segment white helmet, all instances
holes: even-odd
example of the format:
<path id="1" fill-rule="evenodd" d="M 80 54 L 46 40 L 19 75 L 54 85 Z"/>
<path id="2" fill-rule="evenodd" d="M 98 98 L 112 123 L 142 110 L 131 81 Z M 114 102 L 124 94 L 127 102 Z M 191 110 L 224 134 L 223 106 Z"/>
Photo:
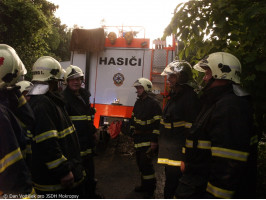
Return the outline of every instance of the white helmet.
<path id="1" fill-rule="evenodd" d="M 221 79 L 230 80 L 238 84 L 240 83 L 241 64 L 239 60 L 233 55 L 229 53 L 223 52 L 218 52 L 210 54 L 196 64 L 193 68 L 201 72 L 205 72 L 205 70 L 201 67 L 208 67 L 211 69 L 212 73 L 212 77 L 215 79 Z"/>
<path id="2" fill-rule="evenodd" d="M 136 80 L 133 85 L 134 87 L 139 86 L 143 86 L 144 90 L 144 91 L 149 92 L 153 91 L 152 90 L 152 82 L 146 78 L 140 78 Z"/>
<path id="3" fill-rule="evenodd" d="M 64 78 L 66 82 L 67 80 L 68 79 L 72 79 L 80 77 L 84 77 L 84 74 L 81 69 L 77 66 L 70 65 L 70 66 L 66 68 L 64 75 Z"/>
<path id="4" fill-rule="evenodd" d="M 9 86 L 14 85 L 20 77 L 21 75 L 25 75 L 27 72 L 27 71 L 24 65 L 17 54 L 15 50 L 11 47 L 5 44 L 0 44 L 0 88 L 1 88 Z"/>
<path id="5" fill-rule="evenodd" d="M 30 90 L 33 86 L 33 84 L 31 82 L 24 80 L 22 81 L 21 81 L 15 84 L 18 86 L 20 86 L 20 92 L 23 93 L 25 91 L 30 91 Z"/>
<path id="6" fill-rule="evenodd" d="M 53 80 L 61 80 L 62 68 L 59 62 L 53 58 L 49 56 L 41 56 L 34 64 L 32 70 L 33 77 L 32 81 L 41 81 L 41 82 Z"/>

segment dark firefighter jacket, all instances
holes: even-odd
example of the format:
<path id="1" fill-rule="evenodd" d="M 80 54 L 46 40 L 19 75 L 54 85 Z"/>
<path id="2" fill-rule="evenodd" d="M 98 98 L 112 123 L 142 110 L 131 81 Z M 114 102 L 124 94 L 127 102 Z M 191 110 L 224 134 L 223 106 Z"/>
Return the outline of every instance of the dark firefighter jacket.
<path id="1" fill-rule="evenodd" d="M 188 132 L 200 108 L 200 104 L 197 95 L 193 90 L 193 88 L 187 85 L 180 85 L 181 89 L 177 92 L 170 94 L 170 98 L 167 103 L 163 111 L 163 114 L 161 122 L 159 141 L 159 148 L 158 163 L 173 166 L 180 166 L 182 161 L 184 160 L 185 139 Z"/>
<path id="2" fill-rule="evenodd" d="M 18 86 L 16 86 L 9 90 L 3 90 L 0 95 L 1 102 L 12 111 L 23 130 L 22 130 L 26 140 L 26 147 L 22 149 L 22 154 L 28 165 L 30 168 L 31 162 L 31 156 L 32 152 L 31 148 L 32 138 L 31 130 L 33 126 L 35 118 L 34 119 L 34 114 L 27 101 L 23 95 L 21 93 Z"/>
<path id="3" fill-rule="evenodd" d="M 60 184 L 60 179 L 67 175 L 71 170 L 74 176 L 74 187 L 83 182 L 84 177 L 82 163 L 81 165 L 80 149 L 76 131 L 65 109 L 65 105 L 59 94 L 48 92 L 45 94 L 32 96 L 29 102 L 35 115 L 36 121 L 33 133 L 34 138 L 32 148 L 32 161 L 33 159 L 32 168 L 32 173 L 34 185 L 37 190 L 44 191 L 56 191 L 64 189 Z"/>
<path id="4" fill-rule="evenodd" d="M 32 185 L 30 173 L 26 163 L 23 157 L 22 152 L 26 147 L 26 139 L 22 129 L 14 114 L 7 107 L 3 105 L 1 100 L 0 107 L 0 167 L 0 195 L 4 193 L 5 194 L 11 194 L 16 195 L 21 194 L 25 195 L 26 194 L 30 194 L 32 191 Z"/>
<path id="5" fill-rule="evenodd" d="M 134 131 L 134 132 L 133 136 L 136 150 L 142 150 L 146 151 L 151 145 L 151 142 L 158 142 L 158 138 L 160 122 L 162 111 L 160 106 L 158 102 L 153 98 L 149 95 L 148 95 L 144 98 L 138 98 L 134 106 L 131 119 L 131 132 Z"/>
<path id="6" fill-rule="evenodd" d="M 66 108 L 70 118 L 72 121 L 76 129 L 78 136 L 79 139 L 81 152 L 80 153 L 82 157 L 89 155 L 92 155 L 93 148 L 95 144 L 94 143 L 94 135 L 96 131 L 96 129 L 93 124 L 93 120 L 94 110 L 91 106 L 90 102 L 89 101 L 89 92 L 82 88 L 80 90 L 80 97 L 76 96 L 67 86 L 63 93 L 66 104 Z"/>
<path id="7" fill-rule="evenodd" d="M 185 175 L 181 178 L 181 182 L 194 188 L 198 186 L 206 186 L 207 195 L 212 195 L 211 199 L 215 197 L 222 198 L 251 198 L 248 195 L 255 185 L 256 177 L 256 151 L 257 137 L 254 133 L 251 104 L 243 97 L 239 97 L 234 94 L 232 89 L 232 85 L 228 85 L 214 88 L 207 90 L 201 99 L 204 104 L 202 109 L 191 129 L 190 133 L 186 140 L 186 164 Z"/>

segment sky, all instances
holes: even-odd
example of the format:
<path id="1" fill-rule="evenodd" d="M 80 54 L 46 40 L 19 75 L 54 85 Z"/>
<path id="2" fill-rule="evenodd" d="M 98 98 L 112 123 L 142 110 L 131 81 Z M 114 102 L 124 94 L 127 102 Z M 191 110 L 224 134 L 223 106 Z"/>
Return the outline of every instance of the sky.
<path id="1" fill-rule="evenodd" d="M 170 22 L 175 8 L 179 3 L 188 1 L 186 0 L 118 0 L 47 0 L 59 6 L 55 14 L 55 16 L 60 18 L 62 24 L 66 24 L 71 29 L 75 24 L 86 29 L 92 29 L 101 27 L 101 21 L 104 19 L 106 26 L 121 26 L 119 27 L 135 26 L 132 31 L 140 31 L 138 37 L 143 37 L 153 39 L 159 38 L 163 36 L 163 32 Z"/>

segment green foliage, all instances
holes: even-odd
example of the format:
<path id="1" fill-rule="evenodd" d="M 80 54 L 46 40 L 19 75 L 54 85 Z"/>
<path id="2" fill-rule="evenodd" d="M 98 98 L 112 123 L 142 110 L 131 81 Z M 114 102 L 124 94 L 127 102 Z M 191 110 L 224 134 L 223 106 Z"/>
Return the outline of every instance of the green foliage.
<path id="1" fill-rule="evenodd" d="M 179 48 L 178 55 L 179 59 L 184 59 L 194 64 L 206 55 L 214 52 L 221 51 L 229 52 L 238 57 L 242 65 L 242 72 L 241 76 L 242 84 L 253 96 L 256 123 L 259 127 L 260 131 L 265 133 L 266 127 L 266 94 L 265 90 L 266 60 L 266 10 L 266 0 L 207 0 L 194 0 L 183 4 L 180 4 L 176 7 L 175 12 L 170 24 L 165 28 L 164 37 L 175 34 L 178 40 L 182 42 L 183 48 Z"/>
<path id="2" fill-rule="evenodd" d="M 59 19 L 55 18 L 54 13 L 58 7 L 51 3 L 45 0 L 0 0 L 0 43 L 8 44 L 15 49 L 28 70 L 26 77 L 29 81 L 31 78 L 31 69 L 33 64 L 40 56 L 49 55 L 54 57 L 59 60 L 65 59 L 70 57 L 70 53 L 67 47 L 69 46 L 71 31 L 67 29 L 66 25 L 62 25 Z"/>
<path id="3" fill-rule="evenodd" d="M 65 24 L 61 25 L 61 23 L 60 19 L 56 18 L 54 18 L 54 23 L 52 31 L 52 33 L 46 42 L 51 45 L 49 45 L 50 49 L 50 55 L 57 59 L 59 61 L 65 61 L 70 59 L 70 52 L 69 48 L 71 39 L 72 31 L 72 29 L 67 28 L 67 26 Z"/>

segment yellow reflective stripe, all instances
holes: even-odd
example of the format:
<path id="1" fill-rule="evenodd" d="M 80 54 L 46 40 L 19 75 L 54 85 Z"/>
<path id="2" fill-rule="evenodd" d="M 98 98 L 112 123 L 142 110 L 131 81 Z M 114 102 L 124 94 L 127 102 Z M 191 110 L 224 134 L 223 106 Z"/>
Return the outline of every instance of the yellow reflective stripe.
<path id="1" fill-rule="evenodd" d="M 22 106 L 27 103 L 27 101 L 23 95 L 19 97 L 18 102 L 18 108 Z"/>
<path id="2" fill-rule="evenodd" d="M 193 123 L 186 122 L 184 126 L 186 127 L 184 128 L 191 128 L 192 124 Z"/>
<path id="3" fill-rule="evenodd" d="M 142 142 L 144 143 L 139 143 L 134 145 L 136 149 L 137 148 L 138 148 L 146 146 L 150 146 L 152 144 L 149 142 Z"/>
<path id="4" fill-rule="evenodd" d="M 32 190 L 30 194 L 27 195 L 25 195 L 25 197 L 22 198 L 22 199 L 36 199 L 36 192 L 35 192 L 34 188 L 32 188 Z M 24 196 L 24 195 L 23 196 Z"/>
<path id="5" fill-rule="evenodd" d="M 254 135 L 256 136 L 252 136 L 250 139 L 250 144 L 251 146 L 258 143 L 258 135 Z"/>
<path id="6" fill-rule="evenodd" d="M 7 168 L 16 162 L 22 159 L 23 159 L 23 158 L 20 148 L 17 148 L 17 149 L 9 153 L 3 157 L 0 161 L 0 173 L 4 172 L 6 169 Z"/>
<path id="7" fill-rule="evenodd" d="M 72 133 L 76 130 L 75 129 L 73 126 L 71 126 L 67 128 L 62 131 L 59 132 L 58 136 L 59 138 L 63 138 Z"/>
<path id="8" fill-rule="evenodd" d="M 193 141 L 191 140 L 187 140 L 186 138 L 185 146 L 188 148 L 193 148 Z"/>
<path id="9" fill-rule="evenodd" d="M 183 121 L 178 121 L 180 122 L 173 122 L 173 126 L 174 128 L 179 127 L 185 126 L 183 127 L 187 128 L 191 128 L 192 124 L 192 123 L 187 122 Z M 164 127 L 169 129 L 172 128 L 171 123 L 165 123 L 162 118 L 160 122 L 163 126 L 164 124 Z"/>
<path id="10" fill-rule="evenodd" d="M 160 131 L 158 130 L 153 130 L 152 134 L 153 133 L 156 134 L 160 134 Z"/>
<path id="11" fill-rule="evenodd" d="M 155 123 L 155 119 L 151 119 L 146 121 L 141 121 L 143 120 L 137 119 L 135 116 L 134 119 L 135 123 L 139 124 L 145 126 L 143 125 L 148 125 L 153 123 L 154 121 Z"/>
<path id="12" fill-rule="evenodd" d="M 89 122 L 91 120 L 91 116 L 83 115 L 79 115 L 81 116 L 69 116 L 72 121 L 88 120 Z"/>
<path id="13" fill-rule="evenodd" d="M 142 175 L 142 178 L 145 180 L 154 179 L 155 178 L 155 174 L 151 174 L 153 175 Z"/>
<path id="14" fill-rule="evenodd" d="M 136 127 L 134 126 L 130 126 L 130 129 L 134 129 Z"/>
<path id="15" fill-rule="evenodd" d="M 206 190 L 210 193 L 216 197 L 221 198 L 229 199 L 233 197 L 234 193 L 234 191 L 233 191 L 222 189 L 212 185 L 212 184 L 208 182 L 207 188 Z"/>
<path id="16" fill-rule="evenodd" d="M 53 161 L 49 162 L 46 163 L 46 164 L 48 168 L 48 169 L 52 169 L 57 167 L 62 163 L 67 160 L 64 156 L 63 154 L 62 157 Z"/>
<path id="17" fill-rule="evenodd" d="M 161 118 L 161 116 L 157 115 L 152 118 L 155 120 L 160 120 Z"/>
<path id="18" fill-rule="evenodd" d="M 182 153 L 185 154 L 186 150 L 186 148 L 184 147 L 182 147 Z"/>
<path id="19" fill-rule="evenodd" d="M 36 189 L 42 191 L 56 191 L 60 190 L 65 189 L 61 184 L 51 185 L 42 185 L 35 183 L 33 183 L 35 188 Z M 85 178 L 86 173 L 87 172 L 83 171 L 83 178 L 77 182 L 74 182 L 74 183 L 72 187 L 73 188 L 77 187 L 79 185 L 84 181 L 84 176 Z"/>
<path id="20" fill-rule="evenodd" d="M 36 143 L 39 143 L 50 138 L 54 137 L 58 137 L 58 133 L 57 130 L 51 130 L 40 134 L 36 136 L 35 135 L 34 141 L 35 139 Z"/>
<path id="21" fill-rule="evenodd" d="M 92 149 L 87 149 L 86 151 L 80 152 L 81 157 L 82 156 L 85 156 L 91 154 L 92 153 Z"/>
<path id="22" fill-rule="evenodd" d="M 171 128 L 171 123 L 165 123 L 163 119 L 161 119 L 160 124 L 164 125 L 165 128 Z"/>
<path id="23" fill-rule="evenodd" d="M 26 136 L 29 138 L 33 138 L 33 136 L 30 130 L 27 130 Z"/>
<path id="24" fill-rule="evenodd" d="M 240 161 L 247 161 L 247 160 L 249 153 L 247 152 L 240 151 L 229 149 L 217 147 L 213 147 L 211 148 L 212 154 L 212 156 L 215 156 L 220 157 L 227 158 Z"/>
<path id="25" fill-rule="evenodd" d="M 173 166 L 181 166 L 181 161 L 172 160 L 165 158 L 158 158 L 158 159 L 157 163 L 161 164 L 165 164 Z"/>
<path id="26" fill-rule="evenodd" d="M 202 149 L 211 149 L 211 141 L 198 140 L 198 143 L 197 148 Z"/>

